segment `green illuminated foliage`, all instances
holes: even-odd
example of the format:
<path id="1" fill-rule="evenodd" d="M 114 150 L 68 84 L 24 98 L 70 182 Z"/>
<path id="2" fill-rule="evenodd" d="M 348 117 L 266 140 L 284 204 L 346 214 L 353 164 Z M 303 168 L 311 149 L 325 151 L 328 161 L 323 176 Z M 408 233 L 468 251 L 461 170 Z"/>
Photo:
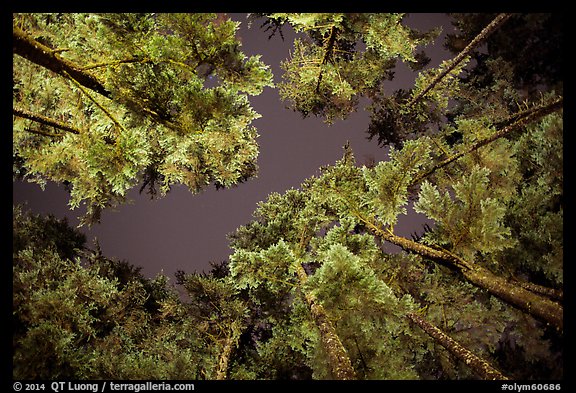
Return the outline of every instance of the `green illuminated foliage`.
<path id="1" fill-rule="evenodd" d="M 311 114 L 322 117 L 328 124 L 337 119 L 344 119 L 352 112 L 356 110 L 360 97 L 367 96 L 384 81 L 392 78 L 393 74 L 392 70 L 399 59 L 413 67 L 418 67 L 423 60 L 422 55 L 416 52 L 418 47 L 431 41 L 439 32 L 420 33 L 404 25 L 402 20 L 405 14 L 366 13 L 354 14 L 300 13 L 266 14 L 268 21 L 274 21 L 275 25 L 289 24 L 297 32 L 302 33 L 302 38 L 295 39 L 290 58 L 283 62 L 282 66 L 285 71 L 284 80 L 279 86 L 280 95 L 292 109 L 301 113 L 305 117 Z"/>
<path id="2" fill-rule="evenodd" d="M 250 107 L 247 96 L 260 94 L 265 86 L 272 86 L 270 70 L 256 56 L 248 57 L 241 52 L 241 45 L 234 34 L 239 24 L 213 14 L 14 14 L 13 19 L 14 34 L 21 39 L 15 42 L 13 104 L 15 108 L 13 150 L 15 175 L 42 184 L 49 180 L 68 184 L 71 192 L 70 208 L 87 204 L 86 223 L 98 221 L 101 209 L 124 202 L 128 190 L 138 185 L 143 189 L 148 187 L 151 194 L 166 194 L 174 184 L 185 184 L 194 194 L 210 184 L 228 188 L 255 175 L 258 150 L 256 129 L 250 124 L 260 116 Z M 41 45 L 48 49 L 39 55 L 30 49 Z M 74 128 L 74 133 L 63 129 L 63 125 Z M 33 115 L 23 116 L 23 110 Z"/>
<path id="3" fill-rule="evenodd" d="M 472 258 L 476 251 L 490 252 L 514 245 L 509 239 L 510 230 L 503 225 L 505 207 L 496 199 L 491 196 L 491 188 L 488 179 L 489 169 L 476 166 L 472 170 L 469 176 L 463 178 L 452 186 L 456 201 L 452 200 L 448 191 L 441 194 L 436 187 L 424 180 L 418 200 L 414 205 L 414 211 L 426 214 L 438 224 L 434 234 L 434 243 L 443 245 L 456 250 L 467 258 Z"/>
<path id="4" fill-rule="evenodd" d="M 364 167 L 363 174 L 368 188 L 365 197 L 369 199 L 368 208 L 378 216 L 378 221 L 384 225 L 394 225 L 397 221 L 398 214 L 407 214 L 406 206 L 408 199 L 408 189 L 412 182 L 414 176 L 425 164 L 429 163 L 429 140 L 424 137 L 416 141 L 407 141 L 400 152 L 391 147 L 389 154 L 389 160 L 380 162 L 373 168 L 369 169 Z"/>
<path id="5" fill-rule="evenodd" d="M 93 253 L 85 249 L 83 238 L 63 221 L 26 214 L 19 208 L 14 208 L 14 231 L 16 240 L 13 257 L 13 299 L 14 321 L 13 344 L 14 379 L 95 379 L 99 378 L 120 379 L 186 379 L 206 377 L 213 366 L 210 352 L 203 343 L 193 320 L 188 315 L 174 291 L 168 287 L 166 277 L 160 275 L 154 279 L 146 279 L 129 264 L 107 259 L 97 252 Z M 60 231 L 64 228 L 68 234 L 65 238 Z M 73 258 L 69 253 L 73 246 Z"/>
<path id="6" fill-rule="evenodd" d="M 455 57 L 426 70 L 416 48 L 430 41 L 437 32 L 421 34 L 403 25 L 403 14 L 261 13 L 273 34 L 288 24 L 298 33 L 279 90 L 281 97 L 303 115 L 316 114 L 329 122 L 347 116 L 364 96 L 372 99 L 371 134 L 389 147 L 387 158 L 368 167 L 357 163 L 348 143 L 341 159 L 322 168 L 297 188 L 272 193 L 258 204 L 251 220 L 229 235 L 231 257 L 208 274 L 178 272 L 177 278 L 186 295 L 179 297 L 163 275 L 146 280 L 132 264 L 109 259 L 85 246 L 85 238 L 59 220 L 24 215 L 18 207 L 13 210 L 14 378 L 203 379 L 562 379 L 563 375 L 563 102 L 557 62 L 542 55 L 558 52 L 556 16 L 458 14 L 453 19 L 459 32 L 447 38 Z M 87 200 L 96 210 L 122 200 L 127 190 L 139 183 L 167 193 L 172 184 L 183 183 L 195 192 L 210 183 L 225 187 L 250 177 L 257 151 L 252 121 L 257 117 L 246 98 L 271 85 L 269 72 L 257 56 L 246 58 L 234 34 L 238 25 L 221 16 L 199 14 L 14 15 L 16 51 L 14 74 L 14 174 L 40 182 L 51 180 L 70 182 L 72 206 Z M 387 92 L 383 87 L 398 59 L 420 71 L 411 90 Z M 427 217 L 426 231 L 408 238 L 398 229 L 413 212 Z M 57 57 L 34 57 L 25 37 L 58 51 Z M 510 50 L 535 64 L 533 70 L 511 57 Z M 517 47 L 522 41 L 539 51 L 527 52 Z M 49 70 L 55 61 L 68 71 Z"/>

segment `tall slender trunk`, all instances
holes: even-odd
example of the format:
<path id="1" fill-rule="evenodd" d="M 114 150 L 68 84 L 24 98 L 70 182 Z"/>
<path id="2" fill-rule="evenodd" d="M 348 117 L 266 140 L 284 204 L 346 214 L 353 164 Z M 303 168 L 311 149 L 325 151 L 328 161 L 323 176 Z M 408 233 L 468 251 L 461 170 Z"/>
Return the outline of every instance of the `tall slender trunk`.
<path id="1" fill-rule="evenodd" d="M 507 380 L 507 377 L 485 360 L 477 356 L 445 333 L 437 327 L 427 321 L 419 315 L 414 313 L 409 313 L 406 316 L 421 328 L 438 343 L 448 350 L 453 355 L 457 358 L 462 361 L 473 370 L 475 374 L 486 380 Z"/>
<path id="2" fill-rule="evenodd" d="M 477 35 L 456 57 L 452 59 L 450 63 L 446 69 L 440 73 L 422 90 L 414 97 L 409 101 L 408 106 L 412 106 L 427 94 L 431 90 L 463 60 L 467 56 L 468 56 L 475 47 L 484 40 L 501 25 L 512 15 L 510 14 L 501 13 Z"/>
<path id="3" fill-rule="evenodd" d="M 216 380 L 222 380 L 226 379 L 228 368 L 229 361 L 235 342 L 232 331 L 229 336 L 227 336 L 224 343 L 224 346 L 220 354 L 218 361 L 218 366 L 216 376 Z"/>
<path id="4" fill-rule="evenodd" d="M 329 358 L 331 372 L 334 379 L 343 380 L 349 380 L 356 379 L 356 375 L 347 352 L 338 336 L 335 328 L 322 305 L 317 302 L 313 295 L 304 293 L 304 297 L 310 308 L 312 317 L 320 332 L 322 345 L 327 353 Z M 301 264 L 297 269 L 297 275 L 301 285 L 305 284 L 307 280 L 307 275 Z"/>

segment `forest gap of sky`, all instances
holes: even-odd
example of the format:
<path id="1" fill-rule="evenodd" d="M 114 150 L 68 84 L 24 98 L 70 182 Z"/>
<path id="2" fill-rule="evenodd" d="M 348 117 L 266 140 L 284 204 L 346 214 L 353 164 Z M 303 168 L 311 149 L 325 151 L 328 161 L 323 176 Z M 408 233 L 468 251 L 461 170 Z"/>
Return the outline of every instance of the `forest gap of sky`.
<path id="1" fill-rule="evenodd" d="M 259 169 L 257 177 L 229 189 L 207 189 L 194 195 L 182 186 L 174 186 L 166 197 L 152 200 L 145 193 L 139 194 L 136 186 L 128 195 L 129 203 L 103 213 L 101 222 L 90 227 L 83 226 L 79 229 L 87 235 L 87 246 L 93 247 L 93 240 L 97 239 L 104 255 L 125 260 L 141 268 L 146 277 L 153 277 L 162 272 L 171 277 L 178 270 L 189 272 L 210 270 L 210 262 L 219 263 L 230 256 L 227 235 L 250 220 L 258 202 L 263 201 L 272 191 L 281 193 L 290 188 L 298 188 L 304 179 L 317 174 L 320 166 L 332 164 L 342 157 L 344 145 L 349 142 L 359 165 L 387 159 L 388 147 L 378 147 L 377 140 L 367 140 L 368 115 L 362 108 L 366 100 L 362 99 L 359 110 L 345 119 L 328 126 L 320 119 L 313 116 L 303 119 L 301 115 L 286 108 L 275 88 L 266 88 L 262 94 L 249 98 L 252 105 L 262 117 L 253 122 L 259 133 L 258 141 L 260 148 L 258 160 Z M 281 62 L 288 57 L 295 34 L 289 27 L 283 29 L 284 40 L 277 34 L 269 39 L 269 33 L 260 28 L 260 21 L 253 21 L 249 29 L 247 14 L 229 14 L 230 18 L 241 23 L 237 34 L 242 43 L 242 49 L 248 56 L 260 54 L 264 63 L 270 65 L 276 84 L 282 80 Z M 70 210 L 67 204 L 68 195 L 63 186 L 49 182 L 43 191 L 38 185 L 14 181 L 13 186 L 13 203 L 23 203 L 34 212 L 66 218 L 75 227 L 84 208 Z M 452 30 L 448 16 L 442 13 L 432 14 L 415 13 L 406 15 L 406 24 L 424 31 L 441 25 L 444 32 L 425 50 L 432 59 L 428 67 L 436 66 L 451 55 L 442 46 L 445 34 Z M 414 232 L 423 233 L 423 224 L 432 222 L 422 215 L 413 212 L 410 203 L 408 216 L 401 217 L 396 228 L 399 234 L 408 237 Z M 416 74 L 398 60 L 394 79 L 386 83 L 390 92 L 400 88 L 408 88 L 413 84 Z M 386 251 L 399 251 L 396 245 L 385 244 Z"/>

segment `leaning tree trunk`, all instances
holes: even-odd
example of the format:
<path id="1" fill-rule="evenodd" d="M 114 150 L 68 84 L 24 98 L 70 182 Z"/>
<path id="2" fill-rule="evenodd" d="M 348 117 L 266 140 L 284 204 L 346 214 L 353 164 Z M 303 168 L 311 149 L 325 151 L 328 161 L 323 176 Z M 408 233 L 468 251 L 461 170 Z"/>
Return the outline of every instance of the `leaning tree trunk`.
<path id="1" fill-rule="evenodd" d="M 487 291 L 493 295 L 540 320 L 555 326 L 558 330 L 563 331 L 563 306 L 542 295 L 535 293 L 501 277 L 480 266 L 468 262 L 446 250 L 435 248 L 395 235 L 388 231 L 381 228 L 370 220 L 360 217 L 369 230 L 378 237 L 399 246 L 406 251 L 418 254 L 424 257 L 446 266 L 453 270 L 458 272 L 471 283 Z"/>
<path id="2" fill-rule="evenodd" d="M 445 348 L 458 359 L 462 361 L 474 371 L 474 373 L 483 379 L 490 380 L 507 380 L 507 377 L 485 360 L 477 356 L 445 333 L 437 327 L 425 320 L 420 315 L 413 313 L 406 314 L 406 316 L 421 328 L 438 343 Z"/>
<path id="3" fill-rule="evenodd" d="M 338 336 L 335 328 L 322 305 L 317 302 L 314 296 L 305 293 L 304 297 L 310 309 L 312 317 L 320 332 L 321 340 L 324 349 L 327 353 L 329 358 L 331 372 L 334 379 L 343 380 L 349 380 L 356 379 L 356 375 L 347 352 Z M 297 273 L 301 286 L 306 283 L 307 275 L 301 264 L 297 269 Z"/>

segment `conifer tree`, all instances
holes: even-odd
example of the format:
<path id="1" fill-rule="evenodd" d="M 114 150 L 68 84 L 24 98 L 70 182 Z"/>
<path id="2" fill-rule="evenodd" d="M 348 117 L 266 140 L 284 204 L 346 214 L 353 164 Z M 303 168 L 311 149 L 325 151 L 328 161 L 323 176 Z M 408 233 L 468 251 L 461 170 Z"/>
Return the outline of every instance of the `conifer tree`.
<path id="1" fill-rule="evenodd" d="M 471 346 L 486 342 L 482 355 L 492 358 L 506 328 L 523 322 L 525 312 L 544 322 L 536 331 L 535 336 L 550 328 L 560 335 L 563 327 L 562 305 L 546 295 L 548 289 L 532 283 L 524 283 L 502 264 L 497 274 L 490 270 L 501 251 L 516 246 L 516 240 L 503 224 L 507 203 L 514 198 L 520 177 L 515 174 L 518 165 L 513 153 L 515 144 L 497 138 L 473 151 L 480 155 L 464 155 L 457 170 L 440 169 L 434 175 L 435 186 L 428 179 L 421 185 L 416 208 L 436 221 L 436 228 L 417 242 L 395 235 L 392 227 L 404 212 L 415 175 L 434 164 L 433 149 L 437 148 L 427 136 L 416 140 L 406 142 L 401 150 L 392 149 L 389 161 L 382 162 L 373 168 L 357 167 L 350 151 L 334 166 L 324 168 L 321 176 L 307 180 L 300 191 L 290 190 L 283 196 L 274 194 L 257 210 L 255 222 L 239 229 L 232 238 L 235 252 L 231 258 L 231 273 L 239 287 L 257 291 L 262 287 L 283 286 L 285 291 L 291 291 L 303 263 L 316 263 L 316 268 L 300 286 L 302 291 L 322 304 L 327 316 L 334 322 L 335 331 L 356 370 L 361 369 L 363 378 L 415 378 L 419 365 L 407 361 L 390 367 L 396 374 L 376 375 L 369 356 L 399 359 L 423 358 L 438 355 L 421 350 L 423 337 L 410 328 L 407 320 L 414 322 L 444 347 L 448 348 L 471 366 L 472 373 L 485 378 L 506 378 L 497 368 L 456 344 L 414 313 L 420 306 L 413 298 L 418 292 L 407 291 L 402 279 L 386 274 L 382 277 L 376 274 L 396 258 L 385 257 L 376 240 L 390 241 L 422 259 L 415 260 L 438 266 L 432 275 L 424 270 L 418 273 L 438 281 L 425 303 L 445 291 L 451 293 L 453 321 L 464 320 L 473 325 L 489 315 L 494 319 L 494 335 L 479 338 L 467 336 L 464 341 Z M 362 346 L 362 332 L 370 331 L 368 326 L 385 336 L 380 345 L 374 336 L 369 341 L 373 348 L 383 347 L 374 353 Z M 336 377 L 320 366 L 316 357 L 309 355 L 315 378 Z M 538 124 L 550 124 L 552 115 L 544 113 Z M 471 295 L 479 290 L 487 296 L 488 303 Z M 442 305 L 443 323 L 449 328 L 446 306 Z M 294 258 L 294 250 L 306 250 L 301 259 Z M 471 316 L 462 315 L 461 307 L 470 308 Z M 320 341 L 310 339 L 311 348 L 318 348 Z M 538 339 L 525 332 L 526 343 Z M 368 307 L 375 300 L 374 308 L 363 314 L 363 307 Z M 385 319 L 379 323 L 374 321 L 374 315 L 380 315 Z M 437 319 L 436 310 L 430 310 L 429 318 Z M 473 129 L 470 124 L 463 124 L 462 131 Z M 450 187 L 451 192 L 438 192 L 440 184 L 443 189 Z M 391 338 L 405 337 L 401 344 L 397 343 Z M 462 276 L 450 276 L 451 271 L 459 272 Z M 506 171 L 498 169 L 496 165 L 506 166 Z M 404 356 L 393 351 L 408 351 Z M 449 287 L 441 290 L 442 282 Z M 324 360 L 333 367 L 336 363 Z M 502 149 L 510 149 L 507 156 Z"/>
<path id="2" fill-rule="evenodd" d="M 211 184 L 221 187 L 228 187 L 248 179 L 257 172 L 257 131 L 250 123 L 259 116 L 250 106 L 247 96 L 260 94 L 263 88 L 272 85 L 270 72 L 257 56 L 246 57 L 235 34 L 239 24 L 214 14 L 14 14 L 13 19 L 13 136 L 14 175 L 42 184 L 52 181 L 68 185 L 71 195 L 69 204 L 73 209 L 84 203 L 88 208 L 83 222 L 97 222 L 102 209 L 123 202 L 129 189 L 137 185 L 155 195 L 158 191 L 163 195 L 175 184 L 184 184 L 194 193 Z"/>
<path id="3" fill-rule="evenodd" d="M 281 64 L 285 71 L 284 80 L 279 86 L 280 95 L 290 107 L 304 116 L 315 115 L 323 118 L 328 124 L 337 119 L 344 119 L 355 110 L 361 97 L 367 96 L 384 81 L 392 79 L 394 66 L 397 60 L 403 61 L 413 68 L 417 69 L 430 60 L 417 48 L 430 42 L 440 32 L 436 30 L 422 33 L 408 27 L 402 21 L 405 14 L 371 13 L 338 14 L 330 13 L 277 13 L 273 14 L 255 15 L 267 17 L 264 24 L 280 29 L 284 24 L 288 24 L 303 36 L 295 39 L 290 57 Z"/>
<path id="4" fill-rule="evenodd" d="M 426 326 L 426 333 L 439 331 L 414 313 L 417 307 L 409 294 L 401 294 L 399 298 L 377 273 L 384 257 L 370 233 L 354 234 L 359 222 L 352 213 L 337 210 L 347 205 L 338 195 L 346 194 L 363 195 L 365 191 L 353 174 L 358 172 L 349 162 L 334 169 L 342 176 L 307 181 L 301 193 L 291 189 L 284 197 L 273 195 L 256 213 L 257 221 L 239 229 L 232 237 L 235 251 L 231 259 L 231 274 L 239 288 L 248 288 L 254 296 L 266 288 L 283 286 L 285 291 L 293 291 L 295 287 L 309 298 L 306 319 L 292 317 L 287 321 L 273 321 L 291 325 L 299 321 L 303 326 L 284 327 L 280 331 L 292 346 L 299 346 L 308 353 L 308 361 L 313 369 L 315 378 L 346 378 L 350 376 L 338 374 L 338 357 L 330 353 L 330 345 L 323 341 L 325 333 L 313 306 L 322 305 L 322 317 L 333 321 L 335 338 L 343 345 L 358 378 L 392 379 L 417 377 L 416 365 L 407 359 L 422 358 L 428 354 L 423 343 L 428 339 L 420 332 L 413 332 L 408 320 L 417 320 L 420 326 Z M 483 377 L 504 378 L 502 374 L 487 363 L 456 344 L 442 342 L 451 349 L 460 348 L 459 356 L 477 360 L 471 362 L 474 372 Z M 302 343 L 302 337 L 287 335 L 287 329 L 300 331 L 311 323 L 304 321 L 314 319 L 315 333 L 319 338 Z M 297 297 L 289 297 L 291 312 L 303 312 Z M 305 272 L 304 266 L 313 262 L 318 266 L 311 274 Z M 337 195 L 325 185 L 334 181 L 336 189 L 341 190 Z M 306 250 L 300 259 L 294 258 L 293 250 Z M 319 358 L 318 351 L 326 353 Z M 278 243 L 273 243 L 274 238 L 280 239 Z"/>
<path id="5" fill-rule="evenodd" d="M 298 346 L 304 351 L 309 351 L 308 343 L 302 341 L 302 336 L 306 325 L 310 324 L 316 327 L 303 336 L 314 342 L 313 349 L 317 351 L 323 351 L 329 360 L 328 368 L 321 372 L 314 370 L 320 378 L 325 373 L 324 377 L 339 379 L 353 379 L 355 374 L 345 349 L 322 305 L 318 303 L 314 295 L 306 290 L 307 274 L 302 265 L 306 260 L 306 250 L 308 246 L 309 233 L 322 222 L 314 218 L 312 223 L 308 223 L 311 207 L 302 212 L 299 210 L 306 207 L 306 202 L 301 193 L 294 190 L 288 192 L 285 198 L 273 197 L 271 201 L 261 206 L 257 215 L 261 217 L 261 222 L 256 222 L 251 226 L 239 229 L 236 234 L 232 236 L 235 252 L 231 257 L 230 269 L 232 278 L 237 288 L 247 290 L 252 299 L 257 302 L 261 291 L 270 292 L 271 296 L 284 298 L 288 297 L 288 301 L 298 304 L 297 310 L 299 315 L 289 319 L 308 319 L 305 327 L 299 324 L 293 327 L 295 336 L 289 338 L 291 347 Z M 268 239 L 274 241 L 269 244 Z M 269 212 L 273 215 L 270 219 Z"/>
<path id="6" fill-rule="evenodd" d="M 213 357 L 217 362 L 213 367 L 213 374 L 204 376 L 208 379 L 224 380 L 228 378 L 231 359 L 239 341 L 241 335 L 246 328 L 247 308 L 244 301 L 238 296 L 233 285 L 229 281 L 229 276 L 219 277 L 206 274 L 187 274 L 183 272 L 178 272 L 178 284 L 183 286 L 190 300 L 186 305 L 189 309 L 190 317 L 200 322 L 202 334 L 207 346 L 218 354 Z"/>
<path id="7" fill-rule="evenodd" d="M 387 117 L 388 126 L 413 127 L 410 141 L 404 132 L 395 141 L 399 148 L 390 150 L 390 158 L 370 168 L 357 168 L 349 150 L 335 166 L 325 168 L 318 179 L 313 178 L 303 184 L 300 200 L 309 201 L 297 209 L 300 215 L 310 206 L 317 210 L 307 218 L 315 223 L 303 227 L 311 230 L 309 244 L 328 240 L 331 226 L 348 228 L 346 234 L 371 233 L 379 241 L 392 242 L 418 258 L 414 261 L 436 267 L 433 273 L 416 269 L 434 283 L 433 292 L 444 293 L 440 288 L 443 282 L 454 303 L 450 306 L 473 309 L 474 321 L 454 311 L 451 325 L 445 303 L 437 300 L 419 299 L 427 307 L 440 303 L 442 320 L 434 308 L 430 310 L 429 317 L 449 330 L 458 323 L 473 324 L 493 318 L 491 333 L 475 341 L 464 334 L 463 342 L 479 349 L 484 356 L 498 363 L 495 348 L 507 344 L 512 326 L 524 349 L 534 345 L 535 351 L 526 350 L 525 362 L 556 357 L 551 344 L 541 337 L 547 333 L 561 338 L 563 325 L 562 290 L 558 281 L 542 281 L 537 272 L 558 271 L 561 243 L 558 238 L 541 246 L 548 256 L 531 265 L 532 276 L 541 283 L 527 281 L 517 274 L 527 270 L 507 261 L 519 248 L 520 231 L 513 232 L 505 223 L 514 222 L 524 214 L 517 209 L 524 199 L 523 180 L 528 179 L 554 189 L 552 201 L 561 201 L 562 192 L 548 174 L 561 172 L 562 164 L 558 157 L 546 152 L 554 169 L 547 168 L 542 159 L 528 171 L 523 163 L 526 142 L 536 129 L 538 143 L 547 138 L 547 146 L 560 146 L 562 97 L 552 90 L 548 94 L 532 97 L 521 105 L 517 104 L 523 87 L 517 91 L 507 82 L 514 70 L 506 67 L 480 85 L 463 77 L 466 55 L 472 55 L 475 44 L 494 35 L 510 15 L 498 16 L 478 34 L 464 51 L 435 70 L 421 72 L 411 93 L 385 99 L 395 107 L 385 111 L 397 117 L 397 124 Z M 283 232 L 272 237 L 269 223 L 284 215 L 285 208 L 292 212 L 295 190 L 290 190 L 284 199 L 272 195 L 266 212 L 273 212 L 270 219 L 259 210 L 256 223 L 240 230 L 233 239 L 250 248 L 264 238 L 268 248 L 275 240 L 288 241 Z M 327 291 L 332 283 L 339 286 L 329 297 L 320 298 L 328 315 L 339 322 L 347 317 L 358 319 L 358 307 L 349 307 L 345 317 L 328 304 L 346 304 L 342 283 L 350 287 L 341 272 L 321 281 L 322 274 L 331 264 L 329 258 L 319 258 L 317 249 L 308 246 L 309 259 L 320 266 L 306 281 L 319 284 L 320 291 Z M 435 221 L 437 225 L 417 242 L 395 235 L 394 227 L 401 214 L 405 214 L 409 198 L 415 200 L 414 208 Z M 407 308 L 401 315 L 421 327 L 439 343 L 460 358 L 472 359 L 458 350 L 439 331 Z M 538 212 L 547 217 L 546 239 L 561 233 L 561 210 L 545 201 Z M 360 361 L 355 363 L 354 352 L 340 325 L 336 324 L 336 330 L 354 365 L 370 370 L 364 351 L 358 345 L 358 333 L 367 327 L 356 329 L 354 334 Z M 504 377 L 501 372 L 484 360 L 470 362 L 473 373 L 483 378 Z M 236 249 L 232 262 L 232 272 L 240 277 L 251 274 L 245 271 L 242 250 Z M 385 275 L 387 285 L 406 295 L 406 282 L 393 275 Z M 464 373 L 443 362 L 438 368 L 453 378 Z M 539 326 L 519 321 L 524 313 L 532 315 Z M 331 29 L 323 34 L 325 48 L 332 48 Z M 468 294 L 478 292 L 488 295 L 488 303 Z M 274 269 L 284 282 L 286 271 Z M 281 27 L 283 18 L 269 20 Z M 347 256 L 347 269 L 352 265 L 353 256 Z M 448 107 L 449 99 L 456 102 L 455 109 Z M 547 364 L 548 372 L 554 373 L 552 362 Z M 492 71 L 496 70 L 499 59 L 494 59 Z M 523 206 L 534 208 L 534 199 Z M 285 228 L 293 224 L 289 221 L 278 227 Z M 446 279 L 450 271 L 460 274 Z M 419 297 L 418 289 L 407 293 Z M 448 124 L 440 123 L 442 117 L 448 118 Z M 271 281 L 280 277 L 267 275 Z M 419 353 L 422 359 L 431 355 Z"/>
<path id="8" fill-rule="evenodd" d="M 429 81 L 427 85 L 419 90 L 415 95 L 413 91 L 413 95 L 407 105 L 412 106 L 429 92 L 445 77 L 461 62 L 468 56 L 471 51 L 491 34 L 495 30 L 510 17 L 510 14 L 500 14 L 477 35 L 455 58 L 450 61 L 449 65 L 445 66 L 442 71 L 436 74 L 433 79 Z"/>
<path id="9" fill-rule="evenodd" d="M 212 349 L 205 346 L 195 320 L 189 316 L 174 290 L 169 287 L 165 276 L 159 275 L 154 279 L 146 279 L 132 264 L 104 257 L 98 248 L 91 250 L 86 247 L 84 235 L 71 228 L 66 221 L 24 212 L 21 207 L 14 207 L 13 228 L 13 310 L 14 314 L 13 347 L 13 379 L 45 379 L 201 379 L 211 375 L 214 361 Z"/>

